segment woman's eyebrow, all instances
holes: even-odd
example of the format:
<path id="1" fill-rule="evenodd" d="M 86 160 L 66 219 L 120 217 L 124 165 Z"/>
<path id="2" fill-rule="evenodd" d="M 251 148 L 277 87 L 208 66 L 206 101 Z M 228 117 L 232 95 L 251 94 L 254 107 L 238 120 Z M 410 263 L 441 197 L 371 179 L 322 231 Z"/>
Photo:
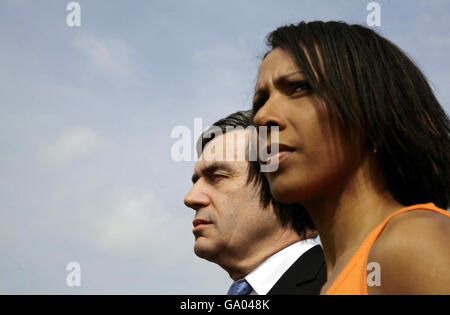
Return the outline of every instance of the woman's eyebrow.
<path id="1" fill-rule="evenodd" d="M 299 74 L 303 75 L 305 73 L 304 72 L 300 70 L 296 70 L 298 71 L 293 72 L 283 75 L 280 76 L 274 80 L 275 84 L 276 85 L 277 85 L 288 82 L 290 78 L 294 76 Z M 267 92 L 267 88 L 266 88 L 263 86 L 258 86 L 258 84 L 255 88 L 254 99 L 259 95 Z"/>
<path id="2" fill-rule="evenodd" d="M 304 71 L 299 70 L 298 71 L 292 72 L 288 74 L 280 76 L 274 80 L 275 82 L 275 86 L 280 86 L 285 85 L 289 83 L 291 83 L 292 77 L 296 75 L 304 75 Z M 259 102 L 260 98 L 265 98 L 269 94 L 267 88 L 263 86 L 258 87 L 258 85 L 255 90 L 255 93 L 253 99 L 253 104 L 252 109 L 255 110 L 255 105 Z"/>

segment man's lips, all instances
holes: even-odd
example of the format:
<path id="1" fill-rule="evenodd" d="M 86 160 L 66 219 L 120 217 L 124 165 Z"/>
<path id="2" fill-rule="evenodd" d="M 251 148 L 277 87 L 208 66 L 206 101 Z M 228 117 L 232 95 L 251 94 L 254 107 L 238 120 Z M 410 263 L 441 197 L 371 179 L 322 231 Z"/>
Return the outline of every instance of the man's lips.
<path id="1" fill-rule="evenodd" d="M 200 226 L 211 224 L 211 221 L 209 221 L 201 219 L 194 219 L 193 222 L 194 230 L 197 230 L 195 229 L 202 227 Z"/>

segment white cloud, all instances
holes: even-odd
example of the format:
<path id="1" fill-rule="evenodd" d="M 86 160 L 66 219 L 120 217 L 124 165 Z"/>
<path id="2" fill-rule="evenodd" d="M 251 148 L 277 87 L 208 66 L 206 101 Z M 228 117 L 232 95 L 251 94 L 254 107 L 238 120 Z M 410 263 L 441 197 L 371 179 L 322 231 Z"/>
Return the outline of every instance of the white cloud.
<path id="1" fill-rule="evenodd" d="M 76 47 L 88 55 L 93 63 L 111 72 L 128 73 L 132 65 L 132 50 L 130 46 L 119 40 L 114 40 L 98 39 L 91 36 L 85 36 L 74 39 L 74 46 Z"/>
<path id="2" fill-rule="evenodd" d="M 223 67 L 238 66 L 241 60 L 245 59 L 249 59 L 248 54 L 234 46 L 228 43 L 222 42 L 216 42 L 196 51 L 193 56 L 193 60 L 204 65 L 213 66 L 217 66 L 218 64 Z"/>
<path id="3" fill-rule="evenodd" d="M 107 147 L 111 143 L 94 130 L 85 126 L 77 126 L 63 132 L 58 139 L 44 148 L 44 156 L 47 162 L 51 164 L 64 164 L 71 161 L 88 156 L 89 155 Z"/>
<path id="4" fill-rule="evenodd" d="M 228 111 L 232 108 L 249 108 L 254 82 L 257 76 L 256 67 L 258 60 L 249 50 L 248 44 L 239 42 L 233 44 L 221 41 L 217 41 L 195 50 L 192 56 L 192 62 L 198 66 L 198 70 L 194 88 L 198 93 L 201 100 L 206 100 L 208 107 L 214 108 L 215 114 L 220 116 L 222 114 L 217 112 L 217 108 L 223 108 Z"/>
<path id="5" fill-rule="evenodd" d="M 189 224 L 170 214 L 153 191 L 139 189 L 141 190 L 122 190 L 116 193 L 111 204 L 111 209 L 93 225 L 95 238 L 94 244 L 97 249 L 112 256 L 127 259 L 144 258 L 153 265 L 158 264 L 176 263 L 176 257 L 183 257 L 183 254 L 192 254 L 192 248 L 179 249 L 177 237 L 180 232 L 184 235 L 190 235 L 188 228 Z"/>

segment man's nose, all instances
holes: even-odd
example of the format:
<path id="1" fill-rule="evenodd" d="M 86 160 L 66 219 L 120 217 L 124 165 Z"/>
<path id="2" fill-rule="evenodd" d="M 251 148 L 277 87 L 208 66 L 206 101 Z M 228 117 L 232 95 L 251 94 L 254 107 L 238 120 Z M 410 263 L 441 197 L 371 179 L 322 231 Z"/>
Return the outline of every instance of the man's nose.
<path id="1" fill-rule="evenodd" d="M 184 199 L 184 203 L 186 206 L 191 208 L 197 211 L 200 209 L 205 207 L 209 205 L 210 201 L 209 197 L 201 190 L 201 185 L 197 182 L 191 189 L 188 193 Z"/>

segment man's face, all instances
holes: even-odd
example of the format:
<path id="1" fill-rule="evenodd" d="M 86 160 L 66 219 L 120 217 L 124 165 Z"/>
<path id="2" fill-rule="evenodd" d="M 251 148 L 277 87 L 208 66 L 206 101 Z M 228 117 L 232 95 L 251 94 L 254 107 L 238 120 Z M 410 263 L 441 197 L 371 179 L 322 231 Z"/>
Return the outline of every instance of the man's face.
<path id="1" fill-rule="evenodd" d="M 195 167 L 193 178 L 194 185 L 185 198 L 185 204 L 196 211 L 193 223 L 194 227 L 193 232 L 195 239 L 194 250 L 197 256 L 213 261 L 217 261 L 224 257 L 237 257 L 250 254 L 251 248 L 257 248 L 257 244 L 264 242 L 279 225 L 277 218 L 271 207 L 263 209 L 260 203 L 258 191 L 253 184 L 247 184 L 248 162 L 245 157 L 248 140 L 248 131 L 239 130 L 227 133 L 214 139 L 208 143 Z"/>

